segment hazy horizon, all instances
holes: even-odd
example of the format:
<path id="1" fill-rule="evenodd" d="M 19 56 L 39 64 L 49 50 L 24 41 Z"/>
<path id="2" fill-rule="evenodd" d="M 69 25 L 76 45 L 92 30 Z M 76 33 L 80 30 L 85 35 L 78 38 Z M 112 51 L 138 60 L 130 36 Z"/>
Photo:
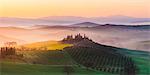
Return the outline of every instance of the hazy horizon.
<path id="1" fill-rule="evenodd" d="M 150 18 L 140 18 L 127 16 L 121 15 L 112 15 L 114 16 L 103 17 L 99 16 L 101 17 L 93 17 L 87 18 L 87 17 L 71 16 L 49 16 L 45 17 L 33 18 L 27 18 L 11 17 L 0 17 L 0 26 L 27 26 L 42 25 L 51 25 L 49 26 L 58 25 L 70 25 L 78 23 L 87 22 L 91 22 L 101 24 L 117 24 L 121 25 L 119 24 L 128 25 L 150 25 Z"/>

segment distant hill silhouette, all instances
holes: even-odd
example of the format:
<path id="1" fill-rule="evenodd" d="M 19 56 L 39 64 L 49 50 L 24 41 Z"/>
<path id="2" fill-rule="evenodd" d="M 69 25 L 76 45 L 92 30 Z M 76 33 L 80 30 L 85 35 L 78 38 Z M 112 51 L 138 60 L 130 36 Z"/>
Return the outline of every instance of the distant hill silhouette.
<path id="1" fill-rule="evenodd" d="M 135 26 L 131 25 L 122 25 L 108 24 L 104 24 L 106 25 L 101 25 L 93 27 L 90 28 L 97 28 L 95 29 L 102 28 L 102 29 L 106 28 L 115 29 L 113 28 L 119 29 L 117 28 L 122 29 L 132 29 L 137 30 L 135 29 L 140 30 L 149 30 L 150 29 L 150 25 L 133 25 Z"/>
<path id="2" fill-rule="evenodd" d="M 99 24 L 91 22 L 81 22 L 83 23 L 78 23 L 70 25 L 65 26 L 57 25 L 53 26 L 43 25 L 36 25 L 31 27 L 31 28 L 36 29 L 80 29 L 84 28 L 85 29 L 90 29 L 88 30 L 93 29 L 107 29 L 107 30 L 111 29 L 115 29 L 118 30 L 116 29 L 124 30 L 128 30 L 126 29 L 133 30 L 149 30 L 150 29 L 150 25 L 126 25 L 112 24 Z"/>
<path id="3" fill-rule="evenodd" d="M 88 18 L 84 17 L 68 16 L 52 16 L 37 18 L 36 19 L 24 18 L 8 17 L 0 17 L 0 19 L 4 22 L 0 22 L 0 26 L 17 26 L 22 25 L 26 26 L 39 25 L 51 25 L 49 26 L 56 25 L 67 25 L 77 23 L 84 22 L 88 21 L 97 23 L 101 23 L 105 24 L 106 23 L 121 24 L 133 24 L 137 23 L 139 24 L 143 23 L 143 24 L 147 23 L 145 24 L 150 24 L 150 18 L 139 18 L 126 16 L 120 15 L 113 15 L 115 16 L 101 17 L 96 17 Z"/>
<path id="4" fill-rule="evenodd" d="M 92 27 L 101 25 L 96 23 L 90 22 L 81 22 L 83 23 L 79 23 L 71 25 L 71 26 L 75 26 L 84 27 Z"/>

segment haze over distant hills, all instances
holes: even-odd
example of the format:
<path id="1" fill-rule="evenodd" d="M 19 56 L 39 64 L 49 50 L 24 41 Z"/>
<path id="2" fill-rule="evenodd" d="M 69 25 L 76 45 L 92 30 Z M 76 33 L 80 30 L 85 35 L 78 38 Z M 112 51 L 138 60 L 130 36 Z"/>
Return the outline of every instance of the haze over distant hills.
<path id="1" fill-rule="evenodd" d="M 30 28 L 33 29 L 55 29 L 53 28 L 58 29 L 82 29 L 80 28 L 87 29 L 96 29 L 97 30 L 102 29 L 105 30 L 103 29 L 108 30 L 113 30 L 111 29 L 122 30 L 120 31 L 125 30 L 149 30 L 150 29 L 150 25 L 123 25 L 119 24 L 121 25 L 113 24 L 101 24 L 90 22 L 80 22 L 82 23 L 78 23 L 65 26 L 58 25 L 54 26 L 44 25 L 35 25 Z"/>
<path id="2" fill-rule="evenodd" d="M 100 17 L 95 17 L 87 18 L 83 17 L 69 16 L 53 16 L 38 18 L 33 19 L 29 18 L 23 18 L 7 17 L 0 17 L 0 26 L 24 26 L 39 25 L 68 25 L 77 23 L 86 22 L 92 22 L 100 24 L 105 24 L 109 23 L 114 24 L 124 24 L 137 25 L 141 25 L 150 24 L 150 18 L 139 18 L 124 16 L 118 15 L 116 16 Z"/>
<path id="3" fill-rule="evenodd" d="M 18 40 L 20 44 L 25 43 L 32 43 L 41 41 L 54 40 L 60 40 L 66 36 L 67 35 L 73 34 L 74 35 L 79 33 L 84 34 L 85 34 L 95 41 L 101 44 L 113 46 L 117 47 L 133 49 L 138 50 L 144 50 L 149 51 L 150 49 L 149 44 L 150 46 L 150 41 L 149 43 L 150 37 L 149 39 L 150 31 L 150 25 L 141 25 L 135 26 L 127 25 L 123 25 L 105 24 L 100 24 L 89 22 L 80 22 L 82 23 L 73 24 L 69 25 L 71 26 L 56 26 L 40 25 L 31 26 L 31 28 L 30 29 L 15 27 L 0 27 L 0 32 L 6 32 L 4 33 L 0 33 L 0 41 L 2 41 L 7 42 L 7 38 L 5 41 L 5 36 L 7 36 L 9 42 L 9 38 L 16 38 L 11 40 L 13 41 L 17 41 Z M 84 26 L 79 27 L 83 24 L 87 24 L 87 26 L 83 27 Z M 78 26 L 72 26 L 71 25 L 80 25 Z M 90 24 L 90 27 L 86 27 L 89 26 Z M 22 40 L 24 41 L 19 41 Z"/>
<path id="4" fill-rule="evenodd" d="M 33 19 L 21 18 L 17 18 L 1 17 L 0 20 L 0 32 L 6 32 L 4 33 L 0 33 L 0 41 L 6 42 L 10 40 L 11 41 L 16 41 L 20 43 L 21 44 L 26 43 L 30 43 L 42 41 L 53 40 L 60 40 L 69 34 L 76 34 L 78 33 L 85 34 L 95 41 L 101 44 L 113 46 L 117 47 L 133 49 L 140 50 L 146 50 L 146 51 L 150 50 L 150 42 L 146 42 L 150 40 L 150 18 L 137 18 L 125 16 L 117 16 L 101 17 L 85 18 L 85 17 L 65 16 L 49 16 L 51 17 L 46 17 Z M 17 26 L 19 26 L 24 26 L 21 28 Z M 24 27 L 28 27 L 29 28 L 24 28 Z"/>

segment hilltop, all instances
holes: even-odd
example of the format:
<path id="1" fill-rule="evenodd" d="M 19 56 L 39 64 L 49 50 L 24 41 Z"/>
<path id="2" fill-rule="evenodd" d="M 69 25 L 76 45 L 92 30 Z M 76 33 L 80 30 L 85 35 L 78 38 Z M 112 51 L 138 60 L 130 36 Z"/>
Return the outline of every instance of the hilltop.
<path id="1" fill-rule="evenodd" d="M 101 25 L 96 23 L 90 22 L 84 22 L 80 23 L 77 23 L 70 26 L 81 27 L 92 27 Z"/>

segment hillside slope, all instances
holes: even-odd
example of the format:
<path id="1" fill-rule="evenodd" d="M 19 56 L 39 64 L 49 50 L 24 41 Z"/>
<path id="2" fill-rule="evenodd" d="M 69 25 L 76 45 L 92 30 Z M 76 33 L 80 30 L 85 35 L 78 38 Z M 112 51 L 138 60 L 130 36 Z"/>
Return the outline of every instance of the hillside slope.
<path id="1" fill-rule="evenodd" d="M 78 64 L 83 66 L 89 69 L 93 69 L 93 70 L 105 72 L 114 74 L 127 75 L 137 75 L 138 73 L 143 74 L 148 74 L 148 72 L 146 72 L 149 69 L 145 67 L 147 66 L 145 65 L 149 65 L 145 62 L 141 61 L 140 57 L 141 57 L 140 54 L 144 52 L 141 51 L 141 53 L 137 54 L 136 53 L 132 55 L 125 53 L 129 50 L 126 50 L 122 48 L 120 48 L 109 46 L 99 44 L 91 40 L 85 36 L 83 37 L 79 34 L 75 36 L 75 38 L 72 37 L 74 36 L 66 36 L 68 37 L 61 41 L 65 43 L 69 43 L 75 45 L 70 47 L 65 48 L 65 52 L 66 50 L 70 55 Z M 144 72 L 143 71 L 144 68 L 138 63 L 144 63 L 143 67 L 144 65 L 146 71 Z M 144 54 L 144 57 L 149 57 L 148 53 L 147 52 L 145 56 Z M 135 55 L 136 56 L 140 56 L 139 58 L 132 57 Z M 144 60 L 149 61 L 149 59 L 145 59 L 145 58 L 141 60 Z M 134 52 L 133 50 L 132 54 Z"/>
<path id="2" fill-rule="evenodd" d="M 69 44 L 64 44 L 58 41 L 45 41 L 41 42 L 38 42 L 29 44 L 21 45 L 28 48 L 34 48 L 39 49 L 37 48 L 41 49 L 39 48 L 43 49 L 43 48 L 47 50 L 53 50 L 60 49 L 61 50 L 66 47 L 71 46 L 73 45 Z"/>

